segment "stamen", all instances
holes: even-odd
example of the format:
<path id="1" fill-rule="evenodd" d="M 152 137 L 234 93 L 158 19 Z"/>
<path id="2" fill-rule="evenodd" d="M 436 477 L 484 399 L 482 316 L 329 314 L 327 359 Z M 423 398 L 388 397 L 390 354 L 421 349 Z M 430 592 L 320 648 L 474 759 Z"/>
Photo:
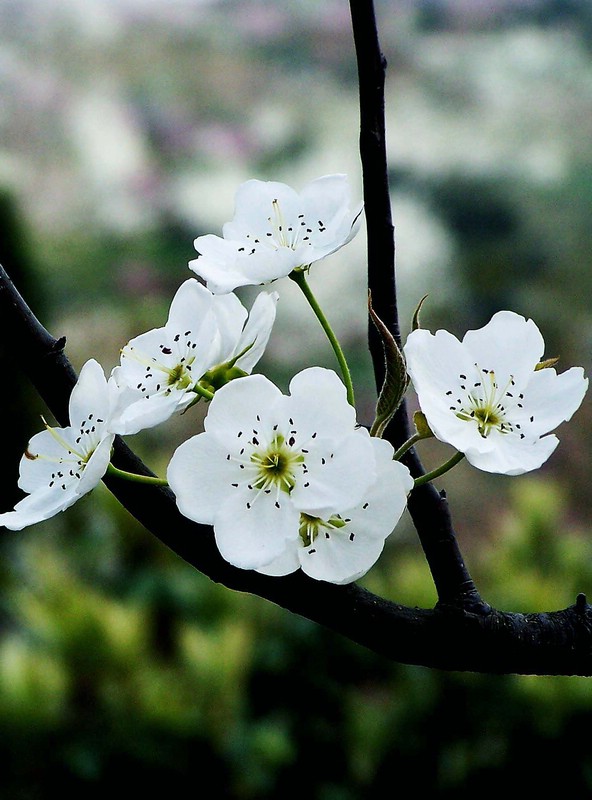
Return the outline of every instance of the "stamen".
<path id="1" fill-rule="evenodd" d="M 502 434 L 514 433 L 514 426 L 507 418 L 508 407 L 504 398 L 514 398 L 509 389 L 515 383 L 512 374 L 504 387 L 500 389 L 494 370 L 482 368 L 475 362 L 478 379 L 467 394 L 464 401 L 459 397 L 456 402 L 458 407 L 450 406 L 450 410 L 461 420 L 469 422 L 476 422 L 479 434 L 484 438 L 488 437 L 492 430 L 496 430 Z M 467 376 L 459 373 L 459 380 L 467 381 Z M 467 391 L 464 383 L 459 386 L 463 391 Z M 452 394 L 452 389 L 446 392 L 447 397 Z M 483 380 L 480 375 L 486 376 Z"/>

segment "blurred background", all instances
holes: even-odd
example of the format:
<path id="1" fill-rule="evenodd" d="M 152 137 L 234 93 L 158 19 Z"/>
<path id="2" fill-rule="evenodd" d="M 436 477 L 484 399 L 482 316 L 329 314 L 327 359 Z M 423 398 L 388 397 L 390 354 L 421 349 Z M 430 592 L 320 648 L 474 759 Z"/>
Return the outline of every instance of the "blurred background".
<path id="1" fill-rule="evenodd" d="M 393 664 L 259 598 L 231 592 L 198 574 L 145 531 L 100 487 L 67 512 L 22 533 L 2 533 L 0 575 L 0 798 L 34 800 L 83 792 L 92 799 L 112 790 L 176 794 L 188 779 L 196 790 L 213 783 L 217 797 L 244 800 L 301 794 L 317 800 L 389 797 L 404 784 L 435 797 L 462 800 L 479 792 L 561 790 L 565 796 L 588 797 L 592 789 L 592 685 L 588 679 L 453 674 Z M 347 0 L 209 0 L 0 0 L 0 258 L 50 332 L 67 336 L 67 353 L 77 369 L 92 356 L 110 371 L 127 339 L 164 323 L 171 297 L 187 276 L 195 236 L 216 232 L 232 217 L 234 191 L 248 177 L 285 181 L 297 188 L 325 173 L 346 172 L 356 198 L 361 195 L 356 68 Z M 534 318 L 562 369 L 580 363 L 590 373 L 592 270 L 592 3 L 587 0 L 383 0 L 376 5 L 388 64 L 387 118 L 403 334 L 417 302 L 428 292 L 421 323 L 462 335 L 504 307 Z M 546 611 L 570 605 L 579 591 L 592 593 L 590 404 L 586 401 L 572 423 L 560 428 L 561 445 L 544 469 L 524 478 L 489 477 L 462 464 L 439 483 L 447 489 L 465 558 L 486 600 L 507 611 Z M 373 419 L 373 381 L 365 341 L 365 237 L 362 231 L 350 245 L 314 267 L 309 279 L 352 362 L 360 420 Z M 295 286 L 284 280 L 271 344 L 259 368 L 286 390 L 291 374 L 314 363 L 334 368 L 331 352 Z M 21 378 L 1 319 L 3 454 L 0 511 L 14 506 L 19 456 L 47 410 Z M 396 602 L 430 607 L 435 600 L 431 579 L 406 518 L 362 584 Z M 128 441 L 161 475 L 176 445 L 201 427 L 199 408 Z M 436 467 L 450 452 L 437 442 L 423 447 L 424 463 Z"/>

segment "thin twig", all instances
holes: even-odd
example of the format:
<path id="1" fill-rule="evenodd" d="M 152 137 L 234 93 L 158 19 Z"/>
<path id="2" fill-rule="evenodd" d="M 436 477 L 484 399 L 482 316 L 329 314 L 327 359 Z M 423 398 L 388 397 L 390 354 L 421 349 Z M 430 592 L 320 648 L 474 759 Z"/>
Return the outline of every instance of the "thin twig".
<path id="1" fill-rule="evenodd" d="M 373 1 L 369 0 L 350 0 L 353 33 L 358 67 L 360 106 L 360 154 L 362 163 L 368 247 L 368 287 L 373 300 L 373 309 L 400 346 L 401 342 L 398 316 L 395 271 L 395 247 L 388 176 L 385 115 L 385 95 L 386 60 L 381 50 Z M 417 486 L 411 495 L 409 508 L 438 593 L 439 602 L 486 610 L 462 557 L 451 521 L 448 506 L 432 485 Z M 383 435 L 398 449 L 411 435 L 406 405 L 404 400 Z M 383 346 L 374 324 L 369 321 L 369 347 L 373 361 L 377 390 L 381 390 L 385 375 Z M 415 451 L 411 449 L 402 460 L 410 469 L 415 479 L 423 475 L 425 471 Z"/>

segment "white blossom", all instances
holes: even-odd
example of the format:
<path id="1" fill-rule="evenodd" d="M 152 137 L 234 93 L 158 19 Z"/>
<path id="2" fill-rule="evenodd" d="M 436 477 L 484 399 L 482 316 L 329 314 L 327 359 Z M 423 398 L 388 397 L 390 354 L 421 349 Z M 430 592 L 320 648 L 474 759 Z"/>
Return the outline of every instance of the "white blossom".
<path id="1" fill-rule="evenodd" d="M 195 279 L 189 279 L 180 286 L 172 301 L 166 325 L 135 337 L 122 349 L 120 365 L 111 373 L 121 393 L 121 412 L 113 427 L 117 433 L 132 434 L 165 421 L 174 413 L 183 410 L 196 400 L 195 385 L 209 373 L 231 363 L 234 375 L 249 374 L 263 354 L 275 320 L 277 293 L 261 292 L 256 299 L 249 315 L 236 295 L 215 296 Z"/>
<path id="2" fill-rule="evenodd" d="M 18 485 L 27 495 L 10 511 L 0 514 L 0 525 L 12 530 L 18 530 L 49 518 L 71 506 L 82 496 L 92 490 L 100 481 L 108 467 L 114 435 L 109 428 L 115 401 L 114 386 L 107 383 L 103 370 L 97 362 L 91 359 L 83 367 L 70 397 L 69 406 L 70 426 L 63 428 L 46 426 L 45 430 L 32 437 L 21 460 Z"/>
<path id="3" fill-rule="evenodd" d="M 581 367 L 574 367 L 558 375 L 553 367 L 538 368 L 544 351 L 544 341 L 535 323 L 511 311 L 500 311 L 481 329 L 468 331 L 461 342 L 446 330 L 438 330 L 435 335 L 421 328 L 410 333 L 404 348 L 408 369 L 422 409 L 435 436 L 463 453 L 473 466 L 489 472 L 517 475 L 540 467 L 556 448 L 559 439 L 551 433 L 562 421 L 568 421 L 583 401 L 588 384 Z"/>
<path id="4" fill-rule="evenodd" d="M 407 468 L 399 462 L 393 460 L 393 448 L 387 441 L 376 438 L 371 438 L 375 459 L 377 477 L 365 492 L 362 500 L 352 507 L 342 507 L 331 515 L 326 514 L 322 517 L 300 512 L 299 538 L 278 558 L 257 571 L 268 575 L 283 576 L 300 568 L 311 577 L 338 584 L 345 584 L 360 578 L 374 565 L 383 551 L 386 538 L 391 534 L 406 507 L 407 496 L 413 487 L 413 480 Z"/>
<path id="5" fill-rule="evenodd" d="M 301 372 L 292 379 L 287 397 L 264 376 L 254 375 L 228 384 L 217 391 L 205 420 L 205 432 L 192 437 L 175 451 L 166 474 L 181 512 L 191 520 L 213 525 L 216 542 L 223 557 L 233 565 L 249 570 L 269 566 L 272 572 L 284 574 L 301 566 L 297 554 L 301 542 L 309 547 L 301 562 L 310 575 L 333 582 L 349 581 L 373 564 L 404 507 L 406 495 L 412 486 L 411 478 L 401 479 L 401 464 L 391 470 L 392 448 L 385 442 L 374 442 L 364 428 L 357 427 L 354 408 L 347 402 L 345 388 L 335 373 L 315 366 Z M 318 559 L 313 559 L 313 544 L 319 544 Z M 376 484 L 384 479 L 390 488 L 383 490 Z"/>
<path id="6" fill-rule="evenodd" d="M 302 269 L 334 252 L 350 241 L 358 230 L 362 203 L 350 210 L 350 192 L 347 177 L 341 174 L 324 176 L 311 182 L 299 193 L 283 183 L 250 180 L 240 186 L 236 193 L 234 219 L 223 226 L 223 238 L 210 234 L 198 237 L 194 243 L 198 258 L 189 262 L 189 267 L 206 281 L 208 288 L 214 293 L 228 293 L 241 286 L 267 283 L 286 276 L 295 269 Z"/>

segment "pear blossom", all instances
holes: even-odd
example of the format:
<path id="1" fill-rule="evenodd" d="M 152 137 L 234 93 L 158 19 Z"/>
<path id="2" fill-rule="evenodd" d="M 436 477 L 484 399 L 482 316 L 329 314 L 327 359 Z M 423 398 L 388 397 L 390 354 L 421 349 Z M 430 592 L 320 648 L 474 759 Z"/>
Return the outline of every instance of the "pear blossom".
<path id="1" fill-rule="evenodd" d="M 473 466 L 488 472 L 517 475 L 540 467 L 554 451 L 559 440 L 551 431 L 574 414 L 583 400 L 588 384 L 581 367 L 573 367 L 558 375 L 554 368 L 541 364 L 545 341 L 535 323 L 511 311 L 500 311 L 481 329 L 468 331 L 461 342 L 446 330 L 438 330 L 434 335 L 423 329 L 414 330 L 409 336 L 404 348 L 407 366 L 423 412 L 435 436 L 459 450 Z"/>
<path id="2" fill-rule="evenodd" d="M 249 315 L 236 295 L 215 296 L 195 279 L 188 279 L 178 289 L 172 301 L 166 325 L 135 337 L 122 349 L 120 365 L 113 370 L 112 376 L 121 393 L 121 412 L 113 425 L 117 433 L 132 434 L 165 421 L 174 413 L 183 410 L 196 400 L 196 384 L 202 380 L 214 382 L 248 374 L 262 356 L 274 324 L 278 294 L 261 292 L 254 302 Z"/>
<path id="3" fill-rule="evenodd" d="M 402 480 L 398 473 L 393 484 L 391 468 L 384 470 L 386 442 L 377 446 L 364 428 L 357 427 L 354 408 L 347 402 L 345 388 L 335 372 L 314 366 L 295 375 L 286 396 L 265 376 L 255 375 L 227 384 L 216 392 L 204 424 L 206 430 L 181 444 L 172 457 L 166 474 L 181 513 L 194 521 L 213 525 L 216 543 L 223 557 L 232 564 L 248 570 L 269 566 L 274 575 L 296 570 L 301 563 L 295 555 L 301 542 L 307 542 L 309 562 L 315 544 L 321 545 L 317 562 L 308 573 L 329 581 L 349 579 L 373 563 L 403 509 L 411 483 L 409 478 Z M 365 502 L 373 509 L 373 519 L 366 524 Z M 389 482 L 388 492 L 376 488 L 385 476 Z"/>
<path id="4" fill-rule="evenodd" d="M 362 577 L 374 564 L 382 553 L 386 539 L 394 529 L 406 507 L 407 496 L 413 487 L 413 480 L 407 468 L 398 461 L 393 461 L 393 447 L 385 440 L 371 437 L 377 472 L 377 478 L 366 491 L 362 500 L 355 505 L 320 517 L 304 513 L 300 514 L 299 538 L 288 547 L 283 554 L 269 564 L 256 570 L 264 574 L 281 576 L 291 573 L 299 568 L 311 577 L 338 584 L 345 584 Z"/>
<path id="5" fill-rule="evenodd" d="M 337 250 L 351 240 L 358 230 L 362 208 L 361 203 L 350 209 L 350 193 L 347 176 L 340 174 L 322 176 L 311 182 L 299 194 L 286 184 L 252 179 L 242 184 L 236 192 L 234 219 L 223 226 L 223 237 L 210 234 L 198 237 L 194 242 L 197 258 L 189 262 L 189 267 L 207 282 L 208 289 L 217 294 L 230 292 L 239 286 L 262 284 L 287 276 L 294 270 L 303 269 Z"/>
<path id="6" fill-rule="evenodd" d="M 101 366 L 92 358 L 83 367 L 69 400 L 69 412 L 70 426 L 63 428 L 46 426 L 45 430 L 32 437 L 21 460 L 18 485 L 27 495 L 15 505 L 14 510 L 0 514 L 0 525 L 12 530 L 18 530 L 49 518 L 73 505 L 78 499 L 93 489 L 100 481 L 108 467 L 114 435 L 110 429 L 110 422 L 116 403 L 116 394 L 113 384 L 108 384 Z"/>

